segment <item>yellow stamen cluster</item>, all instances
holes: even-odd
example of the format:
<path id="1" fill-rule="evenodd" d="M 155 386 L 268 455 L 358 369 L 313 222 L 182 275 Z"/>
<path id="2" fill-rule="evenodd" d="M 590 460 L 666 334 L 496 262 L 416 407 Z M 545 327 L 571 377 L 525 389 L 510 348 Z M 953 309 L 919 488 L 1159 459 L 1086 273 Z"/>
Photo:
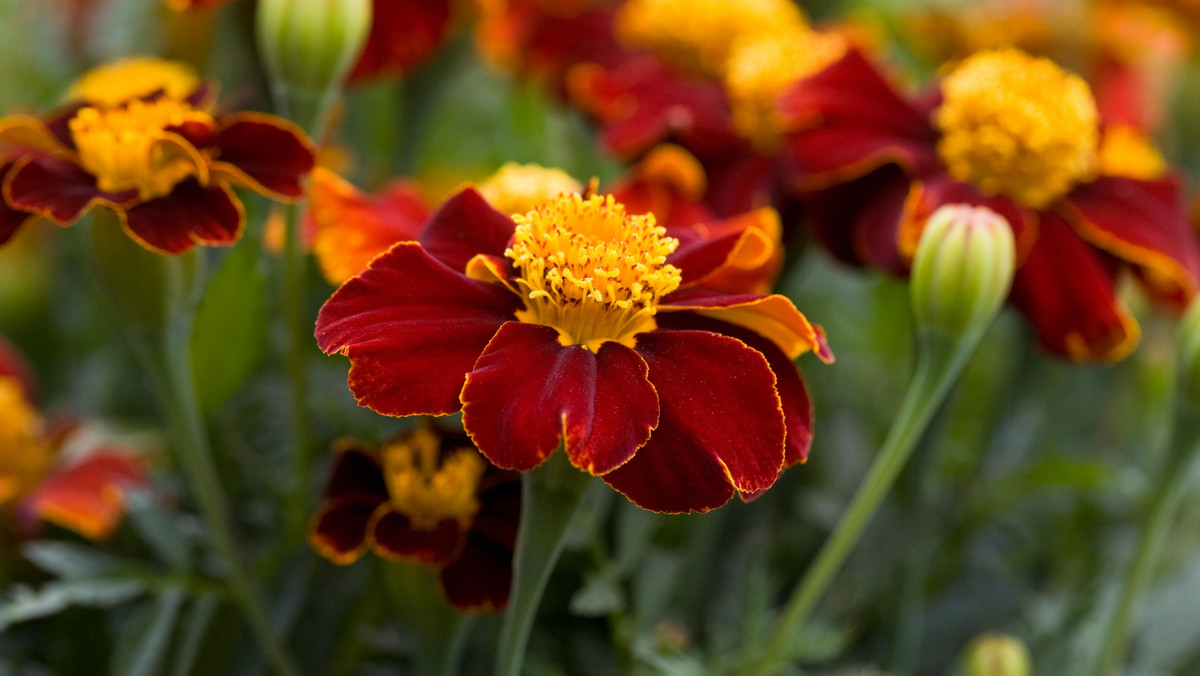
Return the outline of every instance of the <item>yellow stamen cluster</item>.
<path id="1" fill-rule="evenodd" d="M 732 46 L 739 38 L 773 32 L 787 32 L 806 25 L 806 19 L 796 4 L 790 0 L 627 0 L 618 12 L 615 25 L 618 37 L 628 44 L 648 49 L 669 64 L 689 74 L 712 77 L 720 77 Z"/>
<path id="2" fill-rule="evenodd" d="M 124 106 L 112 108 L 87 107 L 78 111 L 68 124 L 83 168 L 96 177 L 100 191 L 119 192 L 136 189 L 141 199 L 150 199 L 169 194 L 178 183 L 191 176 L 207 182 L 206 165 L 189 142 L 165 129 L 191 121 L 211 126 L 213 118 L 181 101 L 165 98 L 154 101 L 135 100 Z"/>
<path id="3" fill-rule="evenodd" d="M 514 219 L 517 223 L 511 247 L 505 252 L 519 272 L 518 284 L 526 293 L 524 310 L 517 313 L 518 320 L 556 328 L 563 346 L 578 345 L 596 352 L 605 341 L 615 341 L 633 347 L 636 335 L 657 328 L 654 316 L 660 299 L 680 286 L 681 270 L 665 262 L 678 245 L 678 240 L 667 236 L 652 214 L 631 216 L 610 196 L 594 195 L 586 199 L 576 195 L 564 195 Z"/>
<path id="4" fill-rule="evenodd" d="M 50 447 L 43 442 L 44 432 L 43 421 L 27 400 L 19 382 L 14 378 L 0 375 L 0 506 L 27 494 L 44 475 L 50 462 Z"/>
<path id="5" fill-rule="evenodd" d="M 476 490 L 486 467 L 485 462 L 477 451 L 469 448 L 457 449 L 442 455 L 440 437 L 430 430 L 421 428 L 408 437 L 384 447 L 381 454 L 382 465 L 392 507 L 409 518 L 415 529 L 432 530 L 444 519 L 456 519 L 463 529 L 467 529 L 479 508 Z"/>
<path id="6" fill-rule="evenodd" d="M 582 184 L 560 169 L 543 167 L 536 164 L 520 164 L 511 162 L 504 165 L 477 186 L 480 193 L 494 208 L 506 214 L 515 214 L 528 212 L 541 203 L 554 198 L 561 194 L 581 193 L 583 189 Z"/>
<path id="7" fill-rule="evenodd" d="M 94 105 L 109 107 L 162 92 L 166 98 L 181 100 L 193 93 L 200 85 L 201 81 L 195 70 L 189 65 L 179 62 L 147 57 L 135 57 L 115 61 L 95 67 L 78 78 L 67 92 L 66 99 L 73 101 L 84 101 Z"/>
<path id="8" fill-rule="evenodd" d="M 986 194 L 1002 194 L 1029 208 L 1040 209 L 1070 191 L 1077 183 L 1088 180 L 1095 173 L 1098 142 L 1098 112 L 1092 93 L 1085 82 L 1046 59 L 1032 57 L 1016 49 L 980 52 L 966 59 L 941 82 L 944 101 L 933 118 L 942 135 L 937 150 L 953 178 L 973 184 Z"/>
<path id="9" fill-rule="evenodd" d="M 1099 154 L 1099 174 L 1111 176 L 1120 176 L 1142 180 L 1154 180 L 1159 178 L 1167 171 L 1167 163 L 1161 154 L 1153 144 L 1142 132 L 1127 126 L 1114 126 L 1106 129 L 1102 137 Z"/>
<path id="10" fill-rule="evenodd" d="M 769 152 L 775 148 L 784 125 L 776 106 L 777 99 L 793 84 L 821 70 L 841 57 L 846 49 L 845 39 L 839 34 L 818 32 L 801 26 L 786 33 L 768 33 L 738 40 L 734 44 L 725 66 L 724 81 L 731 105 L 733 127 L 743 136 L 751 140 L 761 151 Z"/>

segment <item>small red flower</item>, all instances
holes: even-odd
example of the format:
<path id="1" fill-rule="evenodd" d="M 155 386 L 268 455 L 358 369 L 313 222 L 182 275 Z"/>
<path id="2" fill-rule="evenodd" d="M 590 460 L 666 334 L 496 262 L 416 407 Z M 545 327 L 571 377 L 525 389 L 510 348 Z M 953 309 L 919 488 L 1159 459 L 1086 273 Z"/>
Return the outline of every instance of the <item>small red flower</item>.
<path id="1" fill-rule="evenodd" d="M 785 152 L 793 169 L 791 182 L 806 198 L 806 211 L 820 239 L 837 257 L 852 263 L 877 265 L 903 274 L 925 217 L 946 203 L 965 203 L 987 207 L 1007 218 L 1017 239 L 1019 262 L 1010 301 L 1032 321 L 1043 347 L 1076 360 L 1120 360 L 1136 345 L 1140 328 L 1114 293 L 1119 272 L 1130 269 L 1156 297 L 1178 305 L 1193 297 L 1200 281 L 1200 250 L 1187 224 L 1177 177 L 1162 173 L 1161 159 L 1150 147 L 1118 138 L 1104 126 L 1085 82 L 1043 59 L 1035 59 L 1015 50 L 982 52 L 964 62 L 944 78 L 937 96 L 912 101 L 898 94 L 858 51 L 851 49 L 834 65 L 796 84 L 780 101 L 780 110 L 796 130 L 787 136 Z"/>
<path id="2" fill-rule="evenodd" d="M 208 110 L 209 88 L 201 87 L 186 98 L 171 97 L 168 89 L 111 103 L 78 102 L 44 120 L 25 115 L 11 115 L 0 119 L 0 140 L 14 149 L 0 169 L 5 208 L 0 211 L 0 244 L 32 216 L 42 216 L 62 226 L 72 225 L 95 206 L 103 206 L 117 213 L 127 233 L 146 248 L 165 253 L 182 253 L 197 244 L 228 245 L 237 241 L 246 222 L 242 204 L 234 194 L 231 186 L 242 186 L 278 200 L 294 200 L 303 195 L 301 180 L 314 166 L 314 151 L 303 133 L 290 122 L 270 115 L 246 112 L 214 117 Z"/>
<path id="3" fill-rule="evenodd" d="M 464 427 L 481 452 L 498 467 L 526 471 L 538 465 L 561 444 L 576 467 L 599 476 L 643 508 L 669 512 L 704 511 L 722 505 L 736 493 L 749 497 L 771 486 L 784 466 L 805 459 L 811 435 L 809 399 L 792 359 L 810 349 L 831 360 L 821 333 L 783 296 L 721 293 L 704 288 L 701 283 L 729 264 L 738 239 L 719 238 L 684 246 L 648 215 L 630 216 L 612 197 L 564 195 L 523 216 L 508 217 L 492 209 L 474 190 L 466 189 L 439 209 L 416 242 L 400 242 L 340 288 L 321 310 L 315 335 L 326 353 L 340 352 L 351 358 L 349 385 L 360 404 L 387 415 L 446 415 L 462 410 Z"/>
<path id="4" fill-rule="evenodd" d="M 316 550 L 337 564 L 348 564 L 358 559 L 368 548 L 388 560 L 407 560 L 439 568 L 446 600 L 463 610 L 502 610 L 507 604 L 512 573 L 512 559 L 520 513 L 521 495 L 520 474 L 490 466 L 464 436 L 448 434 L 429 428 L 421 428 L 377 449 L 355 441 L 341 442 L 320 506 L 310 526 L 309 540 Z"/>
<path id="5" fill-rule="evenodd" d="M 451 25 L 452 3 L 448 0 L 372 0 L 372 21 L 366 44 L 348 78 L 352 82 L 360 82 L 383 77 L 398 77 L 409 72 L 429 58 L 444 41 Z"/>

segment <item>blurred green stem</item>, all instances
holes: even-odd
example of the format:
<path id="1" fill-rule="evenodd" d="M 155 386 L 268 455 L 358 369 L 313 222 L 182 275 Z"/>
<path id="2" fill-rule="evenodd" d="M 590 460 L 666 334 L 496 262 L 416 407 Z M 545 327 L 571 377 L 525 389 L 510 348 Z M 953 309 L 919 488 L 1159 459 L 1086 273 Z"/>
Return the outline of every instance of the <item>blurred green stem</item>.
<path id="1" fill-rule="evenodd" d="M 415 636 L 415 659 L 418 673 L 424 676 L 454 676 L 460 672 L 460 663 L 473 618 L 455 612 L 440 593 L 441 585 L 438 571 L 432 567 L 414 563 L 381 561 L 385 581 L 395 612 L 402 617 Z"/>
<path id="2" fill-rule="evenodd" d="M 1116 606 L 1109 617 L 1103 639 L 1099 644 L 1098 676 L 1113 676 L 1120 672 L 1127 653 L 1130 627 L 1137 604 L 1151 580 L 1160 560 L 1173 522 L 1186 494 L 1195 458 L 1200 455 L 1200 412 L 1182 400 L 1178 405 L 1175 435 L 1160 478 L 1146 486 L 1152 495 L 1142 524 L 1136 551 L 1124 578 Z"/>
<path id="3" fill-rule="evenodd" d="M 523 475 L 521 515 L 515 552 L 512 591 L 502 626 L 495 672 L 497 676 L 520 676 L 530 633 L 546 585 L 561 553 L 565 537 L 586 494 L 591 475 L 572 466 L 563 451 L 559 448 L 539 467 Z"/>
<path id="4" fill-rule="evenodd" d="M 838 524 L 796 587 L 785 608 L 778 625 L 760 656 L 745 673 L 755 676 L 778 673 L 786 664 L 789 645 L 854 547 L 882 501 L 887 495 L 933 416 L 947 395 L 982 336 L 982 330 L 977 330 L 958 340 L 934 333 L 919 333 L 916 370 L 898 414 L 880 452 Z"/>
<path id="5" fill-rule="evenodd" d="M 289 384 L 293 446 L 291 481 L 285 528 L 285 545 L 302 540 L 309 509 L 308 493 L 312 459 L 308 422 L 307 403 L 308 382 L 306 364 L 306 354 L 313 340 L 311 324 L 305 314 L 306 276 L 305 256 L 302 249 L 300 205 L 287 206 L 283 260 L 283 295 L 284 317 L 287 339 L 286 368 Z"/>
<path id="6" fill-rule="evenodd" d="M 276 673 L 287 676 L 298 673 L 282 644 L 274 634 L 259 593 L 240 556 L 230 525 L 230 510 L 220 483 L 206 429 L 196 395 L 191 345 L 195 313 L 203 286 L 202 261 L 195 250 L 179 255 L 154 254 L 140 247 L 125 235 L 111 212 L 98 211 L 92 226 L 93 248 L 96 270 L 139 357 L 152 375 L 177 457 L 200 508 L 213 544 L 225 563 L 231 595 L 241 607 L 252 630 Z"/>

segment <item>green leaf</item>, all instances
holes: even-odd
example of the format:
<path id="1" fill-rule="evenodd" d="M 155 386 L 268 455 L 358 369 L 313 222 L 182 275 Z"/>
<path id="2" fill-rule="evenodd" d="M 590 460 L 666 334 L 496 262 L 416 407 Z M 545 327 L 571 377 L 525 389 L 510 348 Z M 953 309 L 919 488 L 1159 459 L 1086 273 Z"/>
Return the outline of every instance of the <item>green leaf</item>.
<path id="1" fill-rule="evenodd" d="M 199 651 L 208 628 L 219 606 L 219 600 L 213 596 L 207 595 L 197 598 L 190 608 L 182 622 L 180 645 L 174 661 L 174 676 L 188 676 L 194 668 Z"/>
<path id="2" fill-rule="evenodd" d="M 245 241 L 229 255 L 211 279 L 197 312 L 191 342 L 193 370 L 196 375 L 197 396 L 203 411 L 211 413 L 233 394 L 254 371 L 261 358 L 266 338 L 266 278 L 260 263 L 260 250 L 249 241 Z"/>
<path id="3" fill-rule="evenodd" d="M 191 560 L 188 542 L 170 514 L 166 511 L 145 491 L 127 490 L 125 494 L 127 513 L 129 519 L 144 541 L 155 553 L 161 561 L 170 565 L 172 569 L 184 571 L 191 569 Z"/>
<path id="4" fill-rule="evenodd" d="M 143 604 L 131 617 L 120 633 L 113 653 L 111 673 L 129 676 L 153 676 L 161 673 L 160 665 L 170 641 L 178 614 L 185 599 L 184 590 L 174 586 L 158 595 L 152 603 Z"/>
<path id="5" fill-rule="evenodd" d="M 623 610 L 625 606 L 624 596 L 621 589 L 613 580 L 601 575 L 592 574 L 587 577 L 582 587 L 571 597 L 569 609 L 573 614 L 584 617 L 599 617 Z"/>
<path id="6" fill-rule="evenodd" d="M 53 615 L 72 605 L 80 605 L 98 607 L 110 607 L 126 602 L 144 593 L 145 585 L 142 581 L 125 579 L 83 579 L 52 582 L 36 590 L 23 586 L 13 587 L 8 596 L 0 604 L 0 632 L 16 623 Z"/>
<path id="7" fill-rule="evenodd" d="M 66 579 L 94 578 L 124 572 L 143 572 L 147 568 L 139 562 L 120 558 L 86 545 L 56 541 L 44 540 L 25 543 L 21 547 L 22 555 L 44 570 Z"/>

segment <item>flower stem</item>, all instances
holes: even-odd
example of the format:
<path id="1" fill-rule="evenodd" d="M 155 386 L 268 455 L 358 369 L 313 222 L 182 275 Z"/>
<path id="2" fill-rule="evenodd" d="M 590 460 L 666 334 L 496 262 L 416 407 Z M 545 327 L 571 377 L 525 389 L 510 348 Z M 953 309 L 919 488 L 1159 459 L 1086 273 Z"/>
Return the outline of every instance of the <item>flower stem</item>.
<path id="1" fill-rule="evenodd" d="M 198 504 L 212 541 L 227 569 L 227 582 L 235 602 L 240 605 L 257 640 L 278 675 L 291 676 L 298 673 L 284 647 L 275 636 L 258 591 L 241 558 L 230 525 L 228 505 L 220 484 L 207 432 L 196 395 L 191 346 L 192 331 L 201 282 L 198 257 L 195 251 L 177 256 L 163 256 L 146 251 L 128 239 L 110 214 L 97 215 L 92 226 L 95 269 L 140 359 L 152 376 L 179 462 Z"/>
<path id="2" fill-rule="evenodd" d="M 523 476 L 521 515 L 514 559 L 513 585 L 508 607 L 502 623 L 495 676 L 520 676 L 530 633 L 544 590 L 563 547 L 565 537 L 586 495 L 590 476 L 571 465 L 561 448 L 538 468 Z"/>
<path id="3" fill-rule="evenodd" d="M 403 618 L 407 626 L 416 635 L 415 658 L 418 673 L 427 676 L 453 676 L 459 673 L 461 660 L 472 618 L 455 612 L 439 592 L 441 585 L 438 571 L 431 567 L 414 563 L 381 561 L 386 585 L 392 600 L 393 610 Z"/>
<path id="4" fill-rule="evenodd" d="M 1151 580 L 1161 558 L 1171 526 L 1186 494 L 1191 474 L 1192 460 L 1200 454 L 1200 414 L 1181 402 L 1176 417 L 1176 434 L 1160 480 L 1147 486 L 1153 493 L 1150 504 L 1143 521 L 1135 555 L 1126 573 L 1115 608 L 1109 617 L 1103 639 L 1099 644 L 1099 659 L 1096 673 L 1100 676 L 1112 676 L 1120 672 L 1127 652 L 1130 627 L 1137 604 Z"/>
<path id="5" fill-rule="evenodd" d="M 938 334 L 924 334 L 919 340 L 916 370 L 898 414 L 880 452 L 835 529 L 793 591 L 777 627 L 757 661 L 745 673 L 755 676 L 777 673 L 786 664 L 789 645 L 806 620 L 832 579 L 850 553 L 904 466 L 935 412 L 944 400 L 982 336 L 982 331 L 976 331 L 957 341 Z"/>
<path id="6" fill-rule="evenodd" d="M 311 323 L 305 315 L 306 283 L 305 255 L 302 251 L 300 205 L 286 206 L 285 236 L 283 254 L 283 305 L 286 339 L 285 366 L 289 384 L 289 404 L 291 409 L 292 451 L 291 483 L 285 517 L 285 545 L 302 540 L 309 509 L 308 493 L 312 459 L 307 407 L 308 381 L 306 363 L 306 353 L 313 341 Z"/>

